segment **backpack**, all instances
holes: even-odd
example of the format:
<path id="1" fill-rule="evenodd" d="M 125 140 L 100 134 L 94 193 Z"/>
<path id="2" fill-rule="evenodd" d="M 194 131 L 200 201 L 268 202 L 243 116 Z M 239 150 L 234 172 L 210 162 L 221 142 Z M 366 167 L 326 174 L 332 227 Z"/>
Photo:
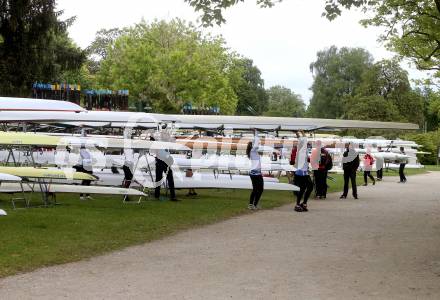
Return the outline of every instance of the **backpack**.
<path id="1" fill-rule="evenodd" d="M 327 158 L 325 168 L 327 171 L 331 170 L 333 167 L 332 157 L 327 153 Z"/>
<path id="2" fill-rule="evenodd" d="M 296 146 L 292 148 L 292 150 L 290 158 L 290 165 L 295 165 L 296 155 L 297 151 L 297 147 Z"/>
<path id="3" fill-rule="evenodd" d="M 375 160 L 374 159 L 370 154 L 366 154 L 366 156 L 369 160 L 370 167 L 372 165 L 373 165 Z"/>

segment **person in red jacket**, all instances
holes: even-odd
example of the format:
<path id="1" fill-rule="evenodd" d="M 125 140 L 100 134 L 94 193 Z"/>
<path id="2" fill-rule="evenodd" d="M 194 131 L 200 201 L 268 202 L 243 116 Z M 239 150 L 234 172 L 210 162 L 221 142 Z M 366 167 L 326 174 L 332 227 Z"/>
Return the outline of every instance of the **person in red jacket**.
<path id="1" fill-rule="evenodd" d="M 375 180 L 373 176 L 371 174 L 372 167 L 374 163 L 374 159 L 371 153 L 369 148 L 363 158 L 364 168 L 364 175 L 363 173 L 364 181 L 364 186 L 366 186 L 368 185 L 368 181 L 367 177 L 371 179 L 372 180 L 372 184 L 375 185 Z"/>

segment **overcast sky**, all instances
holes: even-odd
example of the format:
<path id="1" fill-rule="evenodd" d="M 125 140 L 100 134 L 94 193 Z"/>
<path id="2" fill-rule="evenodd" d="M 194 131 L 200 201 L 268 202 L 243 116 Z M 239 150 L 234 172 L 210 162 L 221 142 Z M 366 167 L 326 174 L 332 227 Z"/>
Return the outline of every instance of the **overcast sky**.
<path id="1" fill-rule="evenodd" d="M 256 0 L 246 0 L 244 4 L 240 4 L 226 12 L 227 23 L 220 27 L 216 27 L 205 30 L 213 33 L 222 35 L 231 49 L 253 60 L 260 70 L 265 81 L 265 86 L 282 85 L 291 89 L 296 93 L 300 94 L 307 104 L 311 96 L 310 87 L 313 81 L 309 68 L 310 63 L 315 60 L 317 51 L 332 46 L 364 47 L 378 60 L 392 57 L 393 54 L 385 50 L 384 46 L 376 42 L 381 30 L 377 28 L 365 28 L 358 24 L 363 15 L 358 11 L 352 11 L 344 12 L 343 16 L 331 22 L 321 16 L 324 5 L 324 0 L 287 0 L 269 9 L 258 8 L 255 4 Z M 80 46 L 84 48 L 90 44 L 98 29 L 129 26 L 138 22 L 143 18 L 148 22 L 157 19 L 164 19 L 168 20 L 177 17 L 196 23 L 198 16 L 189 5 L 182 0 L 126 0 L 122 1 L 112 0 L 75 0 L 58 0 L 58 9 L 64 10 L 64 17 L 76 16 L 77 20 L 69 30 L 71 38 Z M 421 78 L 424 74 L 408 68 L 405 63 L 404 68 L 409 69 L 411 78 Z"/>

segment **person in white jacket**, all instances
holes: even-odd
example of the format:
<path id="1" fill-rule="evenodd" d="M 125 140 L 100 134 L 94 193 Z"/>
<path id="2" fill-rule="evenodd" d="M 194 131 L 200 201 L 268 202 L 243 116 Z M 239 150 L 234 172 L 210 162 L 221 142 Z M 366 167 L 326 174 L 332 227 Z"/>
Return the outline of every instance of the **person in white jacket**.
<path id="1" fill-rule="evenodd" d="M 292 149 L 291 161 L 296 169 L 295 174 L 294 181 L 294 185 L 298 186 L 300 190 L 294 193 L 296 196 L 296 204 L 294 210 L 298 212 L 308 212 L 307 202 L 313 190 L 313 183 L 310 176 L 309 169 L 309 161 L 310 159 L 308 153 L 308 141 L 304 131 L 299 132 L 295 132 L 298 140 L 297 146 Z"/>
<path id="2" fill-rule="evenodd" d="M 377 181 L 381 181 L 383 177 L 384 158 L 379 155 L 378 155 L 376 157 L 376 179 Z M 377 152 L 383 152 L 382 148 L 379 145 L 377 148 Z"/>
<path id="3" fill-rule="evenodd" d="M 253 188 L 250 197 L 248 208 L 251 209 L 258 209 L 258 204 L 264 190 L 264 182 L 261 170 L 261 158 L 259 152 L 258 154 L 258 149 L 260 145 L 260 140 L 256 129 L 254 133 L 254 138 L 252 142 L 249 142 L 247 146 L 246 153 L 251 162 L 251 166 L 249 174 L 251 179 Z"/>
<path id="4" fill-rule="evenodd" d="M 92 159 L 91 155 L 88 149 L 86 149 L 85 145 L 81 145 L 80 151 L 79 151 L 81 163 L 80 165 L 75 167 L 75 169 L 79 172 L 83 172 L 89 174 L 93 174 L 93 170 Z M 93 198 L 89 194 L 85 194 L 85 195 L 81 193 L 80 195 L 80 199 L 83 200 L 87 199 L 91 199 Z M 86 186 L 90 186 L 91 182 L 90 180 L 82 180 L 82 185 Z"/>

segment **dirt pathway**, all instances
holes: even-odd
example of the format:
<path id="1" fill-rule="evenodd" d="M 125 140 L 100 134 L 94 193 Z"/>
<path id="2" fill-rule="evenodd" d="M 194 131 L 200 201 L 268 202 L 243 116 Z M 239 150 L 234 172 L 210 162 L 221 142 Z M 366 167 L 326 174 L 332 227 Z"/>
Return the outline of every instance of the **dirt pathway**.
<path id="1" fill-rule="evenodd" d="M 7 299 L 203 299 L 427 299 L 440 299 L 440 172 L 425 175 L 411 176 L 407 184 L 397 184 L 395 178 L 386 177 L 378 186 L 360 187 L 360 200 L 339 200 L 336 194 L 331 195 L 330 199 L 311 201 L 309 213 L 295 213 L 292 206 L 285 206 L 274 210 L 262 211 L 198 229 L 187 231 L 165 239 L 76 263 L 41 269 L 37 271 L 0 280 L 0 299 Z"/>

